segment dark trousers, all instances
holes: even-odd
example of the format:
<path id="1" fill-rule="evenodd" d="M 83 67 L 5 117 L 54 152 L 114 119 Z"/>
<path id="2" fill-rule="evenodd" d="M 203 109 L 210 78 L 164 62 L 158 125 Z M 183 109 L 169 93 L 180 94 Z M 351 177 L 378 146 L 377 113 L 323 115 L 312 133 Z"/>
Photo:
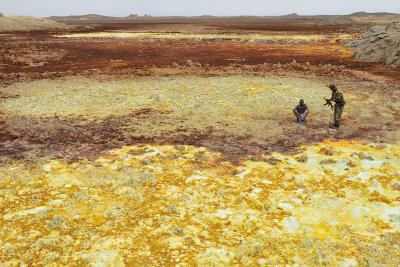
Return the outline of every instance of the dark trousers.
<path id="1" fill-rule="evenodd" d="M 340 124 L 341 118 L 343 111 L 344 106 L 340 107 L 339 105 L 335 105 L 334 108 L 334 126 L 339 126 Z"/>

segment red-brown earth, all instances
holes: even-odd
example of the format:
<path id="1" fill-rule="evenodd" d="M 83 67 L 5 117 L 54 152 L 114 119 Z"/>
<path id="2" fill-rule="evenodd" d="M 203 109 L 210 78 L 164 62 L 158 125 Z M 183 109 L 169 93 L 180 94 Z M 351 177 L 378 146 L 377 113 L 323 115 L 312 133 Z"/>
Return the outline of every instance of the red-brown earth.
<path id="1" fill-rule="evenodd" d="M 74 32 L 25 32 L 0 35 L 0 81 L 4 88 L 14 82 L 77 75 L 92 77 L 103 74 L 119 77 L 136 76 L 183 76 L 192 75 L 205 77 L 242 74 L 249 75 L 266 75 L 270 73 L 281 75 L 291 72 L 307 76 L 308 73 L 334 80 L 340 75 L 360 81 L 371 82 L 369 88 L 380 81 L 388 92 L 393 88 L 398 91 L 400 83 L 399 69 L 386 67 L 380 64 L 360 62 L 351 57 L 352 52 L 343 46 L 343 40 L 335 42 L 331 39 L 305 42 L 265 41 L 253 42 L 228 39 L 206 39 L 202 40 L 182 39 L 157 39 L 147 40 L 131 38 L 63 38 L 55 36 Z M 163 134 L 159 136 L 136 136 L 129 139 L 122 137 L 120 126 L 125 123 L 129 125 L 145 120 L 159 120 L 165 115 L 153 110 L 143 110 L 127 116 L 116 115 L 90 124 L 81 124 L 80 118 L 44 118 L 40 120 L 22 117 L 2 118 L 0 155 L 19 158 L 27 157 L 31 151 L 35 151 L 34 156 L 50 153 L 54 157 L 76 160 L 85 157 L 94 157 L 103 151 L 123 145 L 142 143 L 202 145 L 232 155 L 251 155 L 276 150 L 288 152 L 297 147 L 296 133 L 270 142 L 253 144 L 247 143 L 243 136 L 212 136 L 213 128 L 195 129 L 182 129 L 183 135 Z M 81 30 L 81 32 L 102 32 L 106 31 L 125 32 L 189 33 L 250 34 L 263 34 L 276 32 L 299 35 L 322 34 L 333 35 L 348 34 L 354 37 L 361 35 L 361 29 L 314 26 L 314 22 L 268 21 L 253 23 L 203 23 L 198 22 L 186 23 L 179 22 L 167 24 L 151 23 L 129 23 L 91 24 L 92 29 Z M 331 134 L 316 135 L 313 131 L 326 125 L 309 125 L 310 134 L 299 140 L 308 143 L 316 142 L 327 138 L 342 139 L 374 140 L 390 128 L 396 130 L 399 124 L 389 118 L 381 118 L 388 126 L 383 128 L 379 121 L 363 124 L 362 128 Z M 199 62 L 202 66 L 193 68 L 185 66 L 188 60 Z M 3 90 L 1 98 L 19 97 Z M 43 124 L 39 133 L 35 127 L 29 126 Z M 362 124 L 348 113 L 347 118 Z M 59 130 L 46 132 L 46 126 Z"/>

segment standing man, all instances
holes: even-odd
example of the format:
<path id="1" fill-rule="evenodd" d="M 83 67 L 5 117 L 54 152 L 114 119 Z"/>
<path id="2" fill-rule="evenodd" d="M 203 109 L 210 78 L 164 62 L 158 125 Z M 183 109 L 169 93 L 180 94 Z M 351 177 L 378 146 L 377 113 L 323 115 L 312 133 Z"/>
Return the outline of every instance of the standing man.
<path id="1" fill-rule="evenodd" d="M 303 99 L 302 98 L 299 102 L 299 106 L 298 104 L 293 110 L 294 115 L 296 116 L 297 122 L 297 123 L 301 124 L 299 123 L 305 122 L 305 120 L 309 112 L 307 105 L 305 104 Z"/>
<path id="2" fill-rule="evenodd" d="M 339 129 L 339 127 L 344 106 L 346 102 L 345 101 L 343 95 L 337 88 L 334 84 L 330 84 L 328 87 L 331 89 L 332 93 L 332 97 L 329 99 L 327 99 L 327 103 L 328 102 L 332 101 L 335 102 L 334 109 L 334 125 L 329 127 L 336 129 Z"/>

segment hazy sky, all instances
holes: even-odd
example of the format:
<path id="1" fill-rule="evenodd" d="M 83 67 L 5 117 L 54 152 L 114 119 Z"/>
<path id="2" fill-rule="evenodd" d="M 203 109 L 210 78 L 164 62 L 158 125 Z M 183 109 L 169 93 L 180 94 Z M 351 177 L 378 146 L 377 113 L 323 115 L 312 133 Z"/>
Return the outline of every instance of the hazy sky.
<path id="1" fill-rule="evenodd" d="M 102 15 L 115 16 L 126 16 L 132 13 L 142 15 L 147 14 L 156 16 L 171 15 L 184 15 L 188 16 L 203 15 L 256 15 L 260 16 L 267 15 L 279 15 L 293 13 L 295 12 L 302 15 L 327 14 L 348 14 L 359 11 L 374 12 L 387 12 L 400 13 L 400 0 L 335 0 L 331 1 L 317 0 L 219 0 L 0 0 L 0 11 L 5 15 L 25 15 L 41 17 L 56 15 L 60 16 L 89 14 L 93 13 Z"/>

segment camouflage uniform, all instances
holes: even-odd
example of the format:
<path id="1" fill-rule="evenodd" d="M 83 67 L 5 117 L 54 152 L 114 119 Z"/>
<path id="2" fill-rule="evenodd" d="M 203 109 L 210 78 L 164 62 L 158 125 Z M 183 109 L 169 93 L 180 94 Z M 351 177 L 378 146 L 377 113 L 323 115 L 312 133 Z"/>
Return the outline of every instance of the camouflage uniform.
<path id="1" fill-rule="evenodd" d="M 332 97 L 331 99 L 335 100 L 334 111 L 334 127 L 339 127 L 344 107 L 345 101 L 343 95 L 340 91 L 337 90 L 336 92 L 332 92 Z"/>

